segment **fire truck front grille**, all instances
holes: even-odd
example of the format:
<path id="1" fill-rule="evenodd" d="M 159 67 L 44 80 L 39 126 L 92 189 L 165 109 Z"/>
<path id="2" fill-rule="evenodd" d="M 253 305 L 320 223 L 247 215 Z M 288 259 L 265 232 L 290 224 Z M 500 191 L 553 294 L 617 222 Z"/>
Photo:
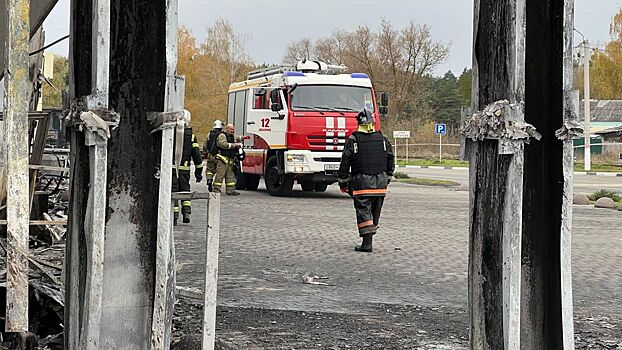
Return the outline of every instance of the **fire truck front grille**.
<path id="1" fill-rule="evenodd" d="M 313 159 L 318 162 L 324 162 L 331 163 L 329 162 L 335 163 L 339 163 L 341 162 L 341 158 L 333 157 L 318 157 Z"/>

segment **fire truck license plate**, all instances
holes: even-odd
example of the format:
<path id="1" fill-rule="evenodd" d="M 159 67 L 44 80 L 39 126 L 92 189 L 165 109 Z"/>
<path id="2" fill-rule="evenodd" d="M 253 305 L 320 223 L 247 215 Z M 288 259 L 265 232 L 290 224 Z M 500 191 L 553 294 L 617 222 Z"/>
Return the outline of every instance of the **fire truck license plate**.
<path id="1" fill-rule="evenodd" d="M 339 170 L 340 164 L 325 164 L 324 169 L 325 167 L 325 171 L 335 171 Z"/>

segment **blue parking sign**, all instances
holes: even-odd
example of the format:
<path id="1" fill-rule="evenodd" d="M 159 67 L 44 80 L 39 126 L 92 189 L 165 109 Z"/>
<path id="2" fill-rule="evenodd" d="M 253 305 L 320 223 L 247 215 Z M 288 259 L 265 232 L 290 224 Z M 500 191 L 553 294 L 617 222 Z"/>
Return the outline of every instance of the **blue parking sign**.
<path id="1" fill-rule="evenodd" d="M 436 124 L 435 127 L 435 133 L 438 135 L 445 135 L 447 132 L 447 128 L 446 124 L 442 123 L 440 124 Z"/>

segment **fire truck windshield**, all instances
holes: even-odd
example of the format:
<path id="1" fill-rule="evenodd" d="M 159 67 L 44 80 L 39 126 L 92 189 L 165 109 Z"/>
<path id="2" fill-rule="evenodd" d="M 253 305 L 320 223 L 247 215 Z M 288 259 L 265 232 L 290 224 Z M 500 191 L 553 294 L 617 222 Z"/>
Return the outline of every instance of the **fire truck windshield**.
<path id="1" fill-rule="evenodd" d="M 371 88 L 348 86 L 326 85 L 298 85 L 296 89 L 290 94 L 290 101 L 291 109 L 295 111 L 319 111 L 358 112 L 364 108 L 374 111 L 373 95 Z"/>

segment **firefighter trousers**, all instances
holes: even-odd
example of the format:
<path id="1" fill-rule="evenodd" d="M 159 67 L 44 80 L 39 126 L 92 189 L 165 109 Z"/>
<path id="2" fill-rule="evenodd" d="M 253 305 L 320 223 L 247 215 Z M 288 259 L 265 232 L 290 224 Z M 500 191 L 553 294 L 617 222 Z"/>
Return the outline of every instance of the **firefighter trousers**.
<path id="1" fill-rule="evenodd" d="M 233 171 L 233 159 L 220 155 L 216 156 L 217 160 L 217 164 L 216 173 L 214 180 L 213 187 L 214 192 L 220 193 L 224 181 L 226 189 L 226 193 L 229 194 L 235 192 L 236 184 L 236 180 L 235 175 Z"/>
<path id="2" fill-rule="evenodd" d="M 190 183 L 190 171 L 184 170 L 180 170 L 177 177 L 177 172 L 174 168 L 173 171 L 172 192 L 188 192 L 191 190 Z M 182 201 L 182 214 L 191 214 L 191 201 Z M 179 202 L 177 199 L 174 204 L 174 217 L 177 218 L 179 217 Z"/>
<path id="3" fill-rule="evenodd" d="M 208 154 L 206 164 L 206 178 L 208 181 L 213 180 L 214 177 L 216 173 L 218 161 L 214 155 Z"/>
<path id="4" fill-rule="evenodd" d="M 358 197 L 353 197 L 359 234 L 361 237 L 368 234 L 375 234 L 376 232 L 384 201 L 384 196 L 356 196 Z"/>

